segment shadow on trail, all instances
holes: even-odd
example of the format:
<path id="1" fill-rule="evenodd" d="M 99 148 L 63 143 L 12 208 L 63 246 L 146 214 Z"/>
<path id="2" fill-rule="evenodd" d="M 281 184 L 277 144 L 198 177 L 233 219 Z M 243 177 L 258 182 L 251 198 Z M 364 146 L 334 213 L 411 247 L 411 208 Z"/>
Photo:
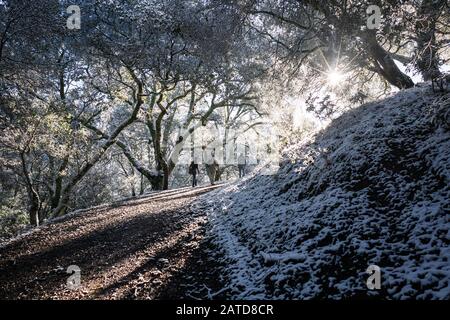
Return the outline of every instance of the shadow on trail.
<path id="1" fill-rule="evenodd" d="M 167 280 L 154 294 L 154 299 L 168 300 L 181 299 L 197 300 L 204 299 L 227 299 L 227 293 L 229 290 L 225 289 L 226 281 L 223 270 L 224 266 L 217 258 L 218 253 L 213 243 L 209 240 L 204 238 L 204 229 L 199 234 L 200 238 L 198 246 L 189 252 L 182 267 L 172 274 Z"/>
<path id="2" fill-rule="evenodd" d="M 177 223 L 179 218 L 172 210 L 165 210 L 156 214 L 142 215 L 136 216 L 127 221 L 111 225 L 101 230 L 96 229 L 84 236 L 74 239 L 45 251 L 41 251 L 33 254 L 20 256 L 12 260 L 0 261 L 0 299 L 30 298 L 40 298 L 42 294 L 48 295 L 52 293 L 63 285 L 68 276 L 64 269 L 74 264 L 81 268 L 83 276 L 87 277 L 94 276 L 103 268 L 107 268 L 129 257 L 139 251 L 144 250 L 151 245 L 168 237 L 179 228 Z M 54 271 L 60 265 L 64 270 Z M 0 252 L 1 258 L 4 248 Z"/>

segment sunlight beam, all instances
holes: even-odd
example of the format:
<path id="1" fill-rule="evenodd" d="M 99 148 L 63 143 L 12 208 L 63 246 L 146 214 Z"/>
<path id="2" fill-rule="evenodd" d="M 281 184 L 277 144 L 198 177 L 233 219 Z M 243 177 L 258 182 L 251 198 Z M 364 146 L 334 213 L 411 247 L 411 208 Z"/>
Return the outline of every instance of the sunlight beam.
<path id="1" fill-rule="evenodd" d="M 336 69 L 332 70 L 330 70 L 327 75 L 327 79 L 328 83 L 332 86 L 336 86 L 340 85 L 345 78 L 345 75 L 338 70 Z"/>

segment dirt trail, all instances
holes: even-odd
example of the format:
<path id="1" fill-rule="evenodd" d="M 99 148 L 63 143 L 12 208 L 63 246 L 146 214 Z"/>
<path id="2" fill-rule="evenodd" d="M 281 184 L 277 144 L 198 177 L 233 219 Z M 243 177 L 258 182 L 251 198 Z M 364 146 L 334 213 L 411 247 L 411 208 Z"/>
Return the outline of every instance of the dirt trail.
<path id="1" fill-rule="evenodd" d="M 152 194 L 148 196 L 107 206 L 100 206 L 52 223 L 45 225 L 31 233 L 0 248 L 0 299 L 141 299 L 206 298 L 209 292 L 220 289 L 218 269 L 208 257 L 209 243 L 203 241 L 204 226 L 206 219 L 203 214 L 190 212 L 189 205 L 196 197 L 217 187 L 186 188 Z M 77 265 L 81 270 L 81 286 L 75 290 L 68 289 L 66 282 L 69 275 L 65 272 L 70 265 Z"/>

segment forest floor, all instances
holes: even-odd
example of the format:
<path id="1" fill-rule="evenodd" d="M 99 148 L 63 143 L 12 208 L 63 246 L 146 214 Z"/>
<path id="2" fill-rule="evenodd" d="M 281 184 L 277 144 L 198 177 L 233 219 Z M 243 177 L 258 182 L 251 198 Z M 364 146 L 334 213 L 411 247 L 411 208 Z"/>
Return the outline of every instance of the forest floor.
<path id="1" fill-rule="evenodd" d="M 187 188 L 157 193 L 111 205 L 96 207 L 47 224 L 0 247 L 0 299 L 175 299 L 179 298 L 196 299 L 211 297 L 211 293 L 219 290 L 222 286 L 219 279 L 220 267 L 214 259 L 208 259 L 212 244 L 204 237 L 206 220 L 205 214 L 192 212 L 189 205 L 200 195 L 220 186 L 207 186 L 209 187 Z M 81 284 L 77 289 L 70 289 L 67 285 L 68 274 L 66 269 L 73 264 L 80 268 Z"/>

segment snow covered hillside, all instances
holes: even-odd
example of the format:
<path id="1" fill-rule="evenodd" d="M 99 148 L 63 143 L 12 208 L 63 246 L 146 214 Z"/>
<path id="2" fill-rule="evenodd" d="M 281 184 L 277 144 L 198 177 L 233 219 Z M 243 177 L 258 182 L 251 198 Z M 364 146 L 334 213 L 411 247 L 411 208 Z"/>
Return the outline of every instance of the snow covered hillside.
<path id="1" fill-rule="evenodd" d="M 287 150 L 278 174 L 271 176 L 253 176 L 204 196 L 200 207 L 207 208 L 212 221 L 211 234 L 224 253 L 231 293 L 234 298 L 254 299 L 339 298 L 376 296 L 391 299 L 445 299 L 450 299 L 450 94 L 433 93 L 428 85 L 400 92 L 382 101 L 362 106 L 341 116 L 311 140 L 298 143 Z M 366 269 L 373 263 L 381 268 L 381 290 L 368 290 Z"/>

